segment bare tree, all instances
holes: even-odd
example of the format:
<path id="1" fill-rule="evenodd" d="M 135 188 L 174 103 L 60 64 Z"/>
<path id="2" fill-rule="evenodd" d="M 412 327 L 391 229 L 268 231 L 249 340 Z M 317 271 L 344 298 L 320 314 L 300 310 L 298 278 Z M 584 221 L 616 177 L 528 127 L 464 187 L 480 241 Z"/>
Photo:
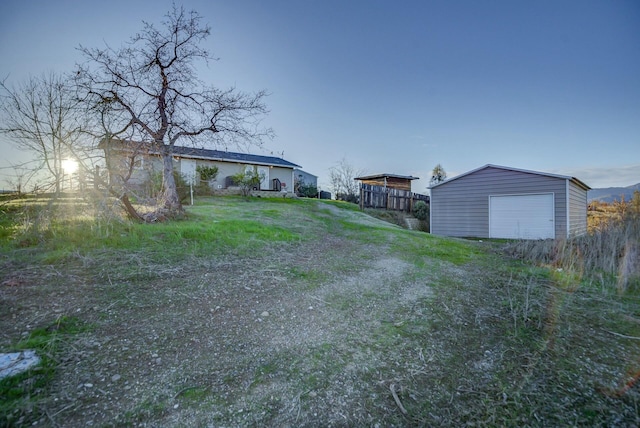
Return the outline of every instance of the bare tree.
<path id="1" fill-rule="evenodd" d="M 82 126 L 77 113 L 77 102 L 65 78 L 54 73 L 40 77 L 32 77 L 22 84 L 10 88 L 5 81 L 0 82 L 0 114 L 2 118 L 0 128 L 0 132 L 8 136 L 17 147 L 32 153 L 38 170 L 44 169 L 53 180 L 56 194 L 60 192 L 64 173 L 64 160 L 72 155 L 72 148 L 81 137 Z"/>
<path id="2" fill-rule="evenodd" d="M 330 181 L 332 189 L 337 199 L 345 200 L 351 202 L 358 202 L 359 196 L 359 186 L 355 178 L 363 175 L 362 171 L 357 169 L 350 164 L 343 158 L 337 165 L 330 168 Z"/>
<path id="3" fill-rule="evenodd" d="M 213 58 L 201 45 L 210 34 L 210 28 L 202 23 L 202 17 L 195 11 L 188 12 L 174 5 L 159 29 L 145 21 L 142 31 L 134 36 L 120 49 L 79 47 L 88 62 L 77 67 L 76 74 L 80 97 L 88 107 L 108 116 L 109 128 L 108 138 L 120 138 L 125 134 L 129 140 L 148 144 L 153 151 L 159 153 L 163 160 L 163 186 L 161 205 L 168 215 L 179 214 L 182 210 L 173 173 L 173 149 L 177 142 L 206 145 L 241 145 L 260 144 L 263 137 L 272 136 L 272 130 L 260 128 L 260 120 L 267 110 L 263 100 L 267 93 L 262 91 L 252 94 L 239 92 L 234 88 L 222 90 L 207 85 L 196 76 L 196 63 L 207 62 Z"/>
<path id="4" fill-rule="evenodd" d="M 34 162 L 28 162 L 24 164 L 14 164 L 10 167 L 13 173 L 13 177 L 7 178 L 7 183 L 14 189 L 18 195 L 20 195 L 26 192 L 28 188 L 37 189 L 38 184 L 35 178 L 38 173 L 39 168 L 34 168 L 31 164 Z"/>

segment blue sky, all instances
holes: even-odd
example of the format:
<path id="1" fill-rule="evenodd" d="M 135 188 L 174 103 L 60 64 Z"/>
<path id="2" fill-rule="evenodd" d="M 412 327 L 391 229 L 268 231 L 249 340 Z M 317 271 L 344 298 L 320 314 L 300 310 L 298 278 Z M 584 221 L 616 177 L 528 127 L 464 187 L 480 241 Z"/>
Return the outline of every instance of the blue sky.
<path id="1" fill-rule="evenodd" d="M 313 1 L 190 0 L 183 3 L 186 9 L 196 9 L 213 28 L 206 46 L 219 60 L 201 69 L 201 79 L 223 88 L 232 85 L 243 91 L 267 90 L 270 113 L 263 122 L 276 131 L 276 138 L 254 153 L 279 154 L 319 177 L 320 186 L 327 190 L 329 169 L 343 159 L 364 173 L 391 173 L 421 177 L 413 186 L 414 192 L 425 193 L 432 168 L 441 162 L 450 177 L 489 163 L 575 176 L 593 187 L 626 186 L 640 182 L 640 1 L 567 1 Z M 142 27 L 142 20 L 158 24 L 171 6 L 171 1 L 74 1 L 6 0 L 0 4 L 0 73 L 11 84 L 50 71 L 70 71 L 80 58 L 76 46 L 119 46 Z M 0 139 L 0 168 L 25 157 Z M 9 173 L 1 168 L 0 181 Z"/>

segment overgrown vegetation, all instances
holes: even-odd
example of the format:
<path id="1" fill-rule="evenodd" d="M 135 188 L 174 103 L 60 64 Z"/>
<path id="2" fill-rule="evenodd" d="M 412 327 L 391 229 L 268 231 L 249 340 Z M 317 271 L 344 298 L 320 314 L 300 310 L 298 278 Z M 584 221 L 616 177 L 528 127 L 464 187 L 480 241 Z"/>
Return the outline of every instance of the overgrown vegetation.
<path id="1" fill-rule="evenodd" d="M 593 285 L 605 288 L 614 287 L 620 293 L 624 293 L 629 289 L 640 291 L 640 192 L 636 191 L 631 202 L 620 201 L 609 206 L 599 203 L 592 204 L 592 209 L 597 215 L 590 214 L 589 232 L 585 235 L 567 239 L 528 241 L 522 241 L 507 245 L 507 251 L 516 257 L 557 269 L 561 269 Z"/>
<path id="2" fill-rule="evenodd" d="M 139 225 L 119 218 L 95 217 L 91 202 L 76 200 L 14 202 L 0 207 L 0 307 L 11 309 L 0 311 L 0 352 L 28 347 L 52 354 L 50 375 L 28 396 L 2 403 L 6 425 L 125 426 L 139 425 L 180 426 L 562 426 L 633 426 L 639 423 L 640 303 L 633 285 L 619 293 L 607 288 L 590 287 L 588 277 L 556 266 L 539 266 L 495 252 L 501 244 L 437 237 L 392 226 L 359 211 L 352 203 L 306 199 L 220 197 L 197 199 L 183 221 Z M 68 328 L 48 328 L 57 320 L 69 320 Z M 49 334 L 39 347 L 39 331 Z M 8 396 L 9 387 L 0 390 L 3 401 Z M 38 217 L 37 240 L 33 223 Z"/>

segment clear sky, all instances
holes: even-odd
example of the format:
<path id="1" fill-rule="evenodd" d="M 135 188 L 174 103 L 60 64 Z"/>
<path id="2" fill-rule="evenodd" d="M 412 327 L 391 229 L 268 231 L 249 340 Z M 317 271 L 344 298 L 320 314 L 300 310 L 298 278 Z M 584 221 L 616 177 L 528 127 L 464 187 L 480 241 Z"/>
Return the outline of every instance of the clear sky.
<path id="1" fill-rule="evenodd" d="M 206 47 L 220 60 L 201 70 L 201 79 L 223 88 L 233 85 L 244 91 L 269 90 L 267 125 L 275 130 L 276 138 L 254 153 L 280 155 L 318 177 L 320 187 L 327 190 L 329 169 L 343 159 L 366 174 L 389 173 L 421 177 L 413 186 L 414 192 L 425 193 L 432 168 L 440 162 L 451 177 L 488 163 L 575 176 L 593 187 L 626 186 L 640 182 L 640 0 L 471 1 L 283 0 L 188 0 L 178 4 L 198 11 L 213 28 Z M 135 1 L 5 0 L 0 3 L 0 76 L 11 84 L 50 71 L 69 72 L 80 58 L 76 46 L 102 47 L 106 43 L 116 48 L 142 27 L 142 20 L 158 24 L 172 3 L 165 0 Z M 24 156 L 0 140 L 0 168 Z M 9 173 L 1 169 L 0 181 Z"/>

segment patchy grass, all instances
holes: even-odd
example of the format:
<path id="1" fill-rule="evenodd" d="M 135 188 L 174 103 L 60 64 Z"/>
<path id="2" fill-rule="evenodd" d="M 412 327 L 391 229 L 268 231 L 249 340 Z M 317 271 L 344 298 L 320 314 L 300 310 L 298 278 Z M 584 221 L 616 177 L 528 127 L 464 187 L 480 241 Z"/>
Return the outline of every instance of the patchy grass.
<path id="1" fill-rule="evenodd" d="M 353 204 L 308 200 L 221 198 L 203 198 L 187 209 L 188 219 L 171 223 L 143 225 L 91 216 L 48 219 L 31 206 L 28 218 L 38 218 L 37 239 L 24 239 L 37 229 L 25 229 L 25 208 L 13 209 L 1 218 L 0 291 L 0 312 L 0 349 L 9 351 L 28 344 L 51 354 L 51 370 L 35 390 L 3 403 L 8 425 L 195 426 L 348 426 L 632 426 L 638 424 L 640 361 L 640 302 L 635 293 L 585 285 L 584 276 L 503 256 L 495 249 L 505 244 L 448 239 L 403 229 L 359 212 Z M 68 329 L 46 330 L 55 319 L 73 320 Z M 26 386 L 33 374 L 17 381 Z M 80 213 L 66 204 L 66 213 Z"/>
<path id="2" fill-rule="evenodd" d="M 61 363 L 60 358 L 66 348 L 71 345 L 76 335 L 88 329 L 77 318 L 62 316 L 45 327 L 36 328 L 8 349 L 3 349 L 2 352 L 13 352 L 25 350 L 34 350 L 40 359 L 40 363 L 27 371 L 15 376 L 0 379 L 0 426 L 18 426 L 27 425 L 43 415 L 44 411 L 39 404 L 50 391 L 49 386 L 53 382 L 58 367 Z"/>

